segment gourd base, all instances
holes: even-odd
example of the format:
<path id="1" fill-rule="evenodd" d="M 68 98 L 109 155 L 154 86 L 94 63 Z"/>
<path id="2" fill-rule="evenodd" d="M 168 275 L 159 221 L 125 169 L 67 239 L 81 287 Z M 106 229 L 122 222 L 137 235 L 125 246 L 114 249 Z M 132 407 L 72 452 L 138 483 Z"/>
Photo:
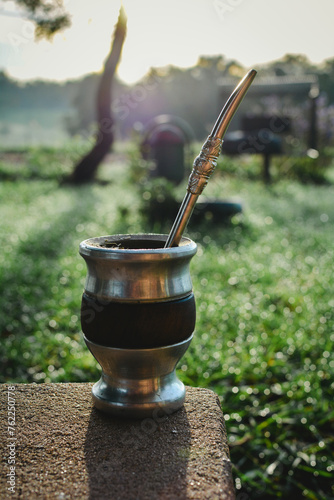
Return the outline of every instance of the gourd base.
<path id="1" fill-rule="evenodd" d="M 100 380 L 92 387 L 92 395 L 95 407 L 100 410 L 117 417 L 142 418 L 151 418 L 156 419 L 174 412 L 182 407 L 185 399 L 185 388 L 183 383 L 178 379 L 175 370 L 177 364 L 188 348 L 192 339 L 192 334 L 189 338 L 179 343 L 166 346 L 148 349 L 125 349 L 109 347 L 94 343 L 84 337 L 87 346 L 102 368 L 102 374 Z"/>

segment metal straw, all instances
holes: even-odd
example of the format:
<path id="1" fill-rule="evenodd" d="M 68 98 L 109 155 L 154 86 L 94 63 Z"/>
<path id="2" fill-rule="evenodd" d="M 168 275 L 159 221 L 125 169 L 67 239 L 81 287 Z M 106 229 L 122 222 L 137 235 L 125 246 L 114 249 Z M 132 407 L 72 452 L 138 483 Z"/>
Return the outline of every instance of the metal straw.
<path id="1" fill-rule="evenodd" d="M 192 214 L 197 199 L 204 189 L 215 168 L 221 149 L 223 138 L 230 122 L 257 73 L 255 70 L 250 70 L 237 86 L 225 104 L 210 134 L 203 145 L 199 155 L 195 158 L 192 171 L 190 175 L 187 188 L 187 192 L 183 200 L 166 242 L 165 249 L 174 246 L 178 246 L 186 226 Z"/>

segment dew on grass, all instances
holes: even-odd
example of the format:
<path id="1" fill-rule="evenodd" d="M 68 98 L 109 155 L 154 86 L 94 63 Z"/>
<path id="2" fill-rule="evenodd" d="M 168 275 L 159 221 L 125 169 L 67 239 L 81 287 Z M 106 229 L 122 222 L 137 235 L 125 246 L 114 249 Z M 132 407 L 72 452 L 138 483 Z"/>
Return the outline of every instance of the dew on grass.
<path id="1" fill-rule="evenodd" d="M 21 315 L 21 318 L 20 318 L 23 324 L 28 325 L 31 321 L 31 319 L 29 315 L 25 314 Z"/>
<path id="2" fill-rule="evenodd" d="M 239 490 L 242 488 L 242 484 L 240 478 L 236 478 L 235 481 L 235 487 L 238 491 Z"/>
<path id="3" fill-rule="evenodd" d="M 228 279 L 228 284 L 232 286 L 233 286 L 239 283 L 239 279 L 235 276 L 233 276 Z"/>
<path id="4" fill-rule="evenodd" d="M 199 306 L 198 309 L 200 311 L 205 311 L 207 308 L 208 304 L 206 302 L 202 301 Z"/>

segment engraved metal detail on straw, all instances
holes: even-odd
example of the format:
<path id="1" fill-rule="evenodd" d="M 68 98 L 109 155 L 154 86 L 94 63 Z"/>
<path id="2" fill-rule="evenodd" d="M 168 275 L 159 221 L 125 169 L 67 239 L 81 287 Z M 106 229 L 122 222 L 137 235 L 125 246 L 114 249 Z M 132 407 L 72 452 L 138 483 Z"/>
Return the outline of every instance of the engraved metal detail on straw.
<path id="1" fill-rule="evenodd" d="M 222 143 L 223 141 L 218 137 L 209 136 L 203 145 L 199 155 L 195 159 L 193 165 L 193 169 L 190 175 L 187 189 L 189 193 L 196 195 L 200 195 L 204 189 L 217 164 L 217 160 L 220 154 Z"/>

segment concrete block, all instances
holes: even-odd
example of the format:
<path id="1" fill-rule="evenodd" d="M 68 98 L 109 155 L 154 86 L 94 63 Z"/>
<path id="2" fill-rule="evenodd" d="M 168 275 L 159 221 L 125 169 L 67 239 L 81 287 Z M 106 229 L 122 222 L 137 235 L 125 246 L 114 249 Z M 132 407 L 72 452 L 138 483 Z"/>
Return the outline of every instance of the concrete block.
<path id="1" fill-rule="evenodd" d="M 61 383 L 57 384 L 1 384 L 1 445 L 0 499 L 56 500 L 77 499 L 86 500 L 179 500 L 183 499 L 210 500 L 234 500 L 235 498 L 224 420 L 217 396 L 211 390 L 187 387 L 185 405 L 180 411 L 170 415 L 157 414 L 143 420 L 121 420 L 102 414 L 93 407 L 91 396 L 92 383 Z"/>

